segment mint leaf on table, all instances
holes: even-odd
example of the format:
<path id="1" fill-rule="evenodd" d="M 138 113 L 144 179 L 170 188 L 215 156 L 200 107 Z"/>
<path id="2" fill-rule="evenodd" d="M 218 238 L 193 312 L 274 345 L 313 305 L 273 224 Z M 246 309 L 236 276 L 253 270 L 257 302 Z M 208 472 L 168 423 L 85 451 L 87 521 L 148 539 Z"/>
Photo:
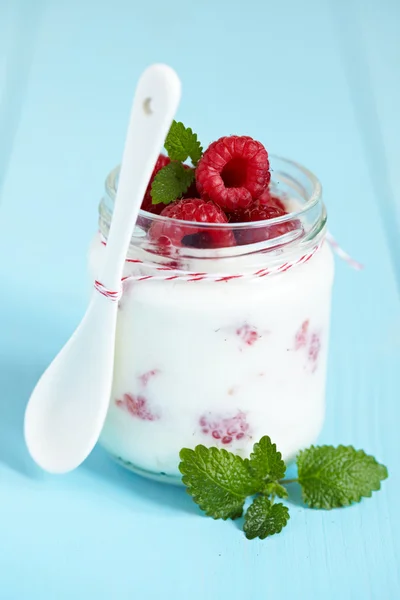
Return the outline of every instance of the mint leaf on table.
<path id="1" fill-rule="evenodd" d="M 171 162 L 160 170 L 156 175 L 152 183 L 151 191 L 152 201 L 153 204 L 158 204 L 162 203 L 167 204 L 176 200 L 181 197 L 183 193 L 187 190 L 195 178 L 194 169 L 186 168 L 179 162 Z"/>
<path id="2" fill-rule="evenodd" d="M 280 503 L 276 504 L 272 504 L 270 500 L 265 496 L 257 496 L 245 514 L 244 529 L 245 534 L 248 539 L 253 539 L 257 537 L 264 540 L 267 537 L 280 532 L 286 526 L 289 519 L 290 518 L 288 508 Z"/>
<path id="3" fill-rule="evenodd" d="M 281 454 L 277 449 L 276 444 L 273 444 L 271 440 L 268 436 L 263 436 L 258 443 L 254 444 L 250 459 L 246 461 L 251 471 L 255 473 L 260 478 L 265 479 L 268 481 L 274 481 L 282 479 L 285 475 L 286 467 Z"/>
<path id="4" fill-rule="evenodd" d="M 321 446 L 317 447 L 311 446 L 310 448 L 300 452 L 297 458 L 298 474 L 298 480 L 301 486 L 304 502 L 312 508 L 330 509 L 349 505 L 353 502 L 359 502 L 362 497 L 371 497 L 372 491 L 380 490 L 380 482 L 389 476 L 386 467 L 378 463 L 374 457 L 368 455 L 362 450 L 356 450 L 351 446 Z"/>
<path id="5" fill-rule="evenodd" d="M 180 453 L 181 460 L 179 468 L 183 476 L 182 481 L 187 487 L 188 492 L 196 503 L 207 515 L 217 519 L 237 518 L 242 516 L 245 499 L 262 489 L 263 483 L 249 471 L 243 459 L 223 449 L 213 447 L 209 448 L 199 444 L 194 450 L 188 449 L 182 449 Z"/>
<path id="6" fill-rule="evenodd" d="M 183 162 L 190 158 L 195 167 L 202 155 L 202 147 L 197 138 L 197 134 L 194 133 L 191 128 L 187 128 L 180 122 L 174 120 L 165 141 L 165 145 L 168 155 L 171 160 Z"/>

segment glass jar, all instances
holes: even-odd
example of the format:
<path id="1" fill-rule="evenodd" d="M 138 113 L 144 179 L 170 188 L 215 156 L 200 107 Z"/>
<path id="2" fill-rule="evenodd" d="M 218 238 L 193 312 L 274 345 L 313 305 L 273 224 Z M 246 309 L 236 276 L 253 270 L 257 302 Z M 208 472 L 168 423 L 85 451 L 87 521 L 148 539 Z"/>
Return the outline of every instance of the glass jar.
<path id="1" fill-rule="evenodd" d="M 182 221 L 173 221 L 141 211 L 131 242 L 124 273 L 124 292 L 119 305 L 113 387 L 108 414 L 100 442 L 122 464 L 146 476 L 178 483 L 180 479 L 178 467 L 180 449 L 200 444 L 225 448 L 247 457 L 255 441 L 268 434 L 288 461 L 302 448 L 315 442 L 323 425 L 331 295 L 334 269 L 332 253 L 326 241 L 326 211 L 321 198 L 321 185 L 314 175 L 297 163 L 270 156 L 272 175 L 271 190 L 285 205 L 290 214 L 275 219 L 242 224 L 185 224 L 187 234 L 179 245 L 151 235 L 161 227 L 182 227 Z M 90 263 L 92 279 L 98 273 L 108 234 L 118 179 L 117 168 L 106 179 L 106 193 L 100 204 L 99 231 L 91 246 Z"/>

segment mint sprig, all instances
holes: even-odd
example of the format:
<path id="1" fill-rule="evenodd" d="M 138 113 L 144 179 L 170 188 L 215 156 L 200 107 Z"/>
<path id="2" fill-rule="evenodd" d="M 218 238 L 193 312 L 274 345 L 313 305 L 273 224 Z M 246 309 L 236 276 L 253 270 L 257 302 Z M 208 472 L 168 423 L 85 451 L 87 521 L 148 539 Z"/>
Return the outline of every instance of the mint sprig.
<path id="1" fill-rule="evenodd" d="M 195 178 L 195 169 L 183 164 L 190 157 L 194 168 L 202 156 L 203 150 L 196 133 L 193 132 L 191 128 L 186 128 L 181 122 L 173 121 L 170 129 L 164 144 L 171 162 L 167 165 L 158 171 L 152 182 L 151 189 L 152 204 L 168 204 L 181 198 L 193 182 Z"/>
<path id="2" fill-rule="evenodd" d="M 162 203 L 167 204 L 176 200 L 186 191 L 194 180 L 194 170 L 189 168 L 185 168 L 180 162 L 171 162 L 160 170 L 156 175 L 152 183 L 151 191 L 152 201 L 153 204 L 157 204 Z"/>
<path id="3" fill-rule="evenodd" d="M 197 134 L 193 132 L 191 128 L 186 128 L 182 122 L 178 122 L 174 120 L 165 141 L 165 148 L 171 160 L 183 162 L 190 158 L 195 167 L 202 155 L 203 150 L 201 145 L 197 138 Z"/>
<path id="4" fill-rule="evenodd" d="M 258 538 L 262 539 L 279 532 L 285 527 L 289 519 L 289 509 L 281 503 L 274 503 L 275 497 L 288 498 L 286 486 L 295 482 L 300 483 L 304 502 L 312 508 L 330 509 L 348 505 L 360 501 L 362 497 L 370 497 L 373 491 L 379 490 L 381 481 L 388 477 L 387 468 L 361 450 L 356 450 L 350 446 L 313 446 L 300 452 L 297 458 L 298 479 L 283 479 L 286 470 L 286 466 L 279 451 L 268 436 L 264 436 L 254 446 L 249 459 L 244 459 L 224 449 L 210 448 L 201 445 L 193 449 L 182 449 L 180 453 L 181 462 L 179 468 L 183 476 L 182 480 L 193 499 L 206 514 L 216 519 L 235 519 L 242 516 L 244 504 L 248 497 L 254 497 L 244 517 L 244 531 L 248 539 Z"/>

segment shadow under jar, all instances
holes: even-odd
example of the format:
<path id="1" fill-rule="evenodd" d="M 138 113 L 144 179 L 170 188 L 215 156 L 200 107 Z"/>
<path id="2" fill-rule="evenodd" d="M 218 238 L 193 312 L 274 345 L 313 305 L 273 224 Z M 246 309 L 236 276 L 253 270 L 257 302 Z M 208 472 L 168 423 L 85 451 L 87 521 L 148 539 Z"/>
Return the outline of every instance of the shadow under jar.
<path id="1" fill-rule="evenodd" d="M 332 252 L 325 241 L 326 213 L 321 197 L 321 185 L 313 174 L 296 163 L 271 156 L 272 175 L 271 192 L 282 200 L 289 214 L 272 220 L 240 224 L 203 224 L 169 220 L 168 226 L 186 227 L 185 245 L 162 244 L 151 234 L 167 225 L 165 218 L 141 211 L 132 239 L 125 267 L 124 293 L 119 305 L 113 387 L 108 414 L 100 442 L 122 464 L 143 475 L 179 484 L 179 450 L 199 444 L 223 448 L 248 457 L 254 443 L 268 434 L 288 461 L 301 449 L 316 441 L 323 423 L 325 408 L 325 390 L 331 296 L 334 270 Z M 106 179 L 106 193 L 100 204 L 100 230 L 91 247 L 90 264 L 92 278 L 101 263 L 109 229 L 118 178 L 117 168 Z"/>

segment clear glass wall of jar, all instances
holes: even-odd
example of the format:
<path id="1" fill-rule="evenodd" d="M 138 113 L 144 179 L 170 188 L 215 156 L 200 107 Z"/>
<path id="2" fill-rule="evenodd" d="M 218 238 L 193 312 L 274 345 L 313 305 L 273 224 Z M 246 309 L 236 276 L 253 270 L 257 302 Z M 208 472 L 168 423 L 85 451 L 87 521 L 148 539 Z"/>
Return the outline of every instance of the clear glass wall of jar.
<path id="1" fill-rule="evenodd" d="M 179 452 L 182 447 L 193 447 L 199 444 L 222 447 L 244 456 L 248 455 L 254 442 L 268 434 L 288 461 L 303 447 L 315 442 L 323 423 L 331 296 L 334 269 L 331 251 L 324 239 L 326 231 L 326 212 L 321 197 L 321 185 L 314 175 L 296 163 L 271 156 L 272 192 L 281 198 L 290 214 L 273 220 L 243 224 L 196 224 L 189 228 L 181 246 L 163 245 L 152 237 L 152 231 L 164 223 L 165 218 L 141 212 L 131 243 L 125 268 L 124 292 L 119 307 L 113 387 L 107 419 L 101 437 L 101 444 L 121 463 L 139 473 L 166 481 L 179 482 Z M 90 265 L 92 279 L 98 271 L 108 234 L 118 177 L 117 168 L 106 179 L 106 193 L 100 204 L 99 232 L 91 246 Z"/>

